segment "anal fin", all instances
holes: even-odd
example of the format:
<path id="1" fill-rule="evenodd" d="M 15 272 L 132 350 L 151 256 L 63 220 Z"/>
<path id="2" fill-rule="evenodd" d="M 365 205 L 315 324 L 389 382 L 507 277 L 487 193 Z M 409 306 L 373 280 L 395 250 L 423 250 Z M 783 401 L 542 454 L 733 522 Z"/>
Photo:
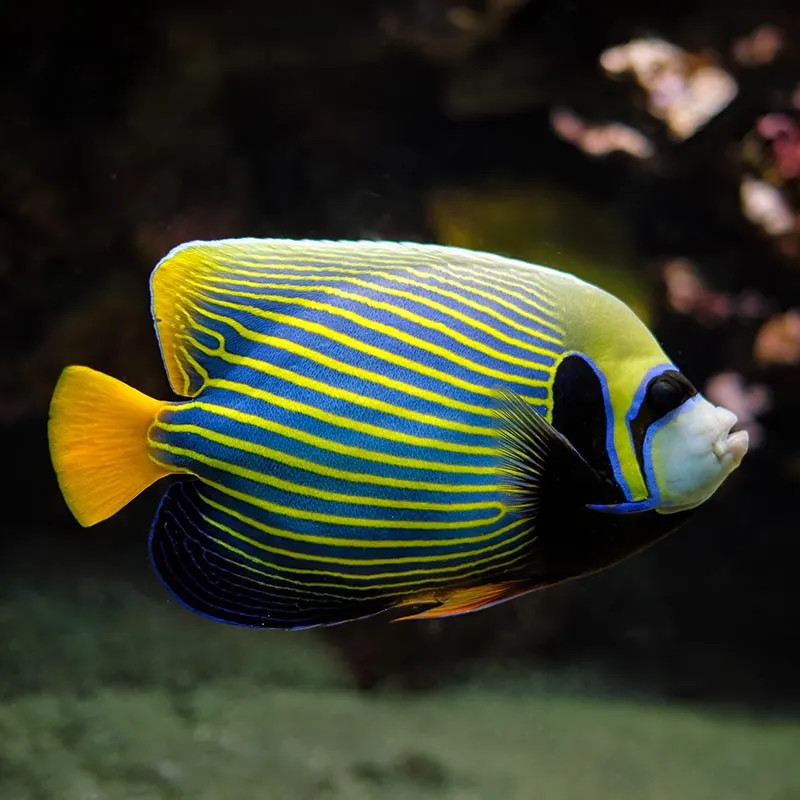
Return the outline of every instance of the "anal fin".
<path id="1" fill-rule="evenodd" d="M 359 596 L 345 586 L 323 594 L 302 583 L 302 575 L 272 562 L 267 553 L 248 552 L 240 536 L 253 539 L 259 535 L 255 530 L 226 531 L 213 522 L 220 512 L 206 501 L 199 490 L 200 481 L 177 481 L 171 485 L 163 497 L 151 530 L 149 544 L 151 563 L 165 586 L 183 606 L 210 619 L 239 626 L 284 629 L 298 629 L 337 624 L 381 613 L 390 607 L 389 599 Z"/>

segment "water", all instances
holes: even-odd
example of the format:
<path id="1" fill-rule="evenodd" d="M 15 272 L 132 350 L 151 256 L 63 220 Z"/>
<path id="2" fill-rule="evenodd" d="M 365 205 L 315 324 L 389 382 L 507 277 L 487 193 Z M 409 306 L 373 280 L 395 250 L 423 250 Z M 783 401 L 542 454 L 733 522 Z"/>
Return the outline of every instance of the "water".
<path id="1" fill-rule="evenodd" d="M 2 81 L 0 321 L 5 343 L 0 411 L 6 457 L 0 595 L 0 791 L 2 800 L 172 798 L 702 798 L 800 798 L 798 691 L 797 491 L 800 480 L 800 231 L 795 220 L 800 202 L 800 17 L 791 2 L 674 5 L 663 13 L 641 4 L 344 1 L 322 6 L 304 1 L 278 7 L 231 3 L 222 11 L 123 3 L 114 26 L 100 12 L 10 3 L 0 14 L 9 41 Z M 45 425 L 50 392 L 63 365 L 77 362 L 108 372 L 156 396 L 170 396 L 149 316 L 148 274 L 169 247 L 190 239 L 243 235 L 435 241 L 505 253 L 575 272 L 623 297 L 651 326 L 670 355 L 705 394 L 735 410 L 754 443 L 742 466 L 686 527 L 649 550 L 605 572 L 469 616 L 395 625 L 377 619 L 320 631 L 262 632 L 217 625 L 186 612 L 167 596 L 149 568 L 145 538 L 161 489 L 150 489 L 109 522 L 81 530 L 64 506 L 49 463 Z M 641 59 L 661 60 L 660 79 L 622 74 L 637 36 Z"/>

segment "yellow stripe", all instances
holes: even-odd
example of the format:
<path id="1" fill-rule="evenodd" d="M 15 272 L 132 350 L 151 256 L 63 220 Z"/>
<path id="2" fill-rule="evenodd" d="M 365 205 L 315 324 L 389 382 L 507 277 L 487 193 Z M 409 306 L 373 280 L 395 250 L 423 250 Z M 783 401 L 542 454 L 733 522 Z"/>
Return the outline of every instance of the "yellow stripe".
<path id="1" fill-rule="evenodd" d="M 435 330 L 475 349 L 491 351 L 499 359 L 528 365 L 529 362 L 490 348 L 483 342 L 479 342 L 455 331 L 445 324 L 414 313 L 398 305 L 373 299 L 357 293 L 348 292 L 321 284 L 314 284 L 308 286 L 280 285 L 274 288 L 293 289 L 300 291 L 318 291 L 363 304 L 398 316 L 421 326 Z M 224 278 L 222 273 L 259 277 L 259 273 L 231 268 L 216 270 L 214 274 L 205 279 L 211 281 L 272 288 L 270 284 L 266 284 L 262 281 L 241 280 L 234 278 Z M 504 335 L 492 328 L 445 305 L 436 304 L 439 312 L 447 314 L 494 337 L 502 339 Z M 556 344 L 558 349 L 552 350 L 537 347 L 528 343 L 517 345 L 543 355 L 555 356 L 560 353 L 561 341 L 554 337 L 550 337 L 537 333 L 537 338 L 544 339 Z M 414 300 L 419 300 L 417 296 L 412 296 Z M 511 343 L 517 341 L 510 338 Z"/>
<path id="2" fill-rule="evenodd" d="M 500 263 L 495 261 L 495 256 L 490 255 L 488 259 L 473 259 L 471 253 L 466 257 L 460 253 L 458 261 L 448 260 L 447 264 L 441 267 L 442 271 L 468 278 L 485 280 L 517 289 L 525 286 L 540 300 L 551 307 L 556 316 L 562 302 L 559 294 L 552 289 L 550 283 L 550 269 L 512 258 L 500 257 L 504 260 Z M 520 293 L 519 299 L 528 301 L 528 296 Z"/>
<path id="3" fill-rule="evenodd" d="M 211 507 L 234 518 L 243 523 L 272 537 L 280 538 L 307 544 L 313 544 L 328 547 L 349 547 L 357 549 L 406 549 L 433 547 L 450 547 L 485 543 L 503 536 L 527 520 L 517 519 L 494 531 L 476 536 L 451 539 L 423 539 L 387 540 L 382 538 L 368 539 L 342 537 L 338 538 L 312 534 L 299 534 L 263 523 L 213 500 L 198 491 L 198 496 Z M 276 551 L 282 554 L 308 560 L 317 560 L 317 555 L 300 553 L 295 550 L 287 551 Z M 349 560 L 333 559 L 338 563 L 353 565 L 373 563 L 358 559 Z M 441 557 L 445 560 L 465 556 L 465 552 L 461 550 Z M 487 546 L 470 552 L 480 553 L 487 549 L 496 549 L 495 545 Z M 394 563 L 395 558 L 377 560 L 374 563 Z M 270 550 L 264 543 L 250 542 L 260 548 Z M 417 561 L 417 557 L 401 557 L 406 561 Z M 239 531 L 237 538 L 246 537 Z M 435 561 L 440 556 L 431 556 Z"/>
<path id="4" fill-rule="evenodd" d="M 253 470 L 186 448 L 155 440 L 149 439 L 150 448 L 191 459 L 191 463 L 199 463 L 228 474 L 282 491 L 334 503 L 398 509 L 442 512 L 449 513 L 453 512 L 497 509 L 504 512 L 504 505 L 497 500 L 466 503 L 439 503 L 427 501 L 400 500 L 327 491 L 308 485 L 285 480 Z M 246 495 L 251 498 L 250 503 L 271 512 L 306 518 L 306 514 L 316 513 L 268 502 L 252 495 Z M 321 514 L 325 521 L 353 518 Z M 371 524 L 371 520 L 362 520 L 362 524 Z M 373 524 L 383 524 L 380 520 Z M 205 475 L 198 476 L 205 480 Z"/>
<path id="5" fill-rule="evenodd" d="M 468 564 L 447 568 L 439 568 L 432 573 L 423 569 L 416 572 L 427 577 L 421 580 L 362 586 L 302 580 L 293 580 L 284 576 L 277 579 L 305 588 L 315 587 L 357 591 L 361 590 L 374 591 L 397 589 L 399 587 L 424 587 L 432 584 L 458 581 L 495 571 L 502 572 L 528 557 L 527 552 L 514 558 L 477 569 L 470 570 Z M 376 576 L 364 576 L 320 570 L 290 568 L 264 561 L 234 546 L 228 542 L 208 536 L 215 543 L 249 561 L 280 572 L 303 575 L 308 574 L 359 580 L 369 580 Z M 528 542 L 524 541 L 507 552 L 476 563 L 484 564 L 496 560 L 504 556 L 513 556 L 529 547 L 536 538 Z M 410 591 L 406 588 L 399 591 L 383 591 L 374 599 L 384 599 L 409 596 Z M 349 595 L 340 595 L 312 592 L 308 594 L 313 597 L 336 597 L 346 601 L 356 601 L 360 599 Z M 237 569 L 250 571 L 262 577 L 266 577 L 262 571 L 237 561 L 228 561 Z M 224 532 L 230 532 L 226 527 L 209 518 L 204 517 L 210 524 Z M 469 570 L 464 574 L 457 577 L 452 575 L 438 576 L 442 571 L 455 572 L 459 570 Z M 416 574 L 415 571 L 396 573 L 400 576 Z M 530 530 L 525 530 L 518 539 L 530 534 Z M 262 583 L 262 585 L 272 586 L 272 584 Z M 390 573 L 379 577 L 387 577 Z"/>
<path id="6" fill-rule="evenodd" d="M 310 405 L 241 383 L 221 378 L 209 378 L 205 388 L 215 387 L 269 403 L 293 412 L 305 414 L 327 424 L 386 440 L 403 444 L 479 456 L 497 456 L 499 452 L 498 448 L 463 444 L 455 442 L 399 433 L 370 424 L 328 412 Z"/>
<path id="7" fill-rule="evenodd" d="M 513 312 L 519 316 L 533 321 L 555 332 L 556 336 L 533 328 L 529 328 L 504 315 L 491 307 L 471 300 L 467 297 L 440 287 L 433 286 L 423 281 L 415 281 L 381 272 L 374 274 L 389 280 L 423 288 L 453 299 L 468 307 L 492 317 L 505 324 L 525 334 L 561 345 L 566 331 L 556 320 L 550 321 L 522 309 L 510 302 L 477 286 L 455 280 L 446 274 L 442 275 L 431 272 L 427 272 L 409 267 L 405 272 L 424 278 L 440 282 L 490 301 Z M 533 298 L 516 293 L 517 297 L 542 314 L 553 318 L 553 313 Z M 458 274 L 447 270 L 453 274 Z"/>
<path id="8" fill-rule="evenodd" d="M 289 517 L 333 525 L 367 528 L 394 528 L 420 530 L 459 530 L 494 524 L 504 517 L 508 511 L 500 502 L 492 504 L 499 510 L 494 516 L 481 518 L 447 522 L 398 519 L 370 519 L 306 511 L 266 501 L 244 492 L 241 492 L 214 481 L 207 476 L 202 476 L 202 482 L 228 496 L 265 511 Z M 152 459 L 161 466 L 169 466 L 172 472 L 195 475 L 190 469 L 177 467 L 161 461 L 153 454 Z"/>
<path id="9" fill-rule="evenodd" d="M 197 313 L 230 326 L 242 338 L 296 355 L 335 371 L 360 378 L 366 381 L 450 408 L 481 416 L 494 417 L 493 409 L 456 400 L 441 394 L 358 367 L 350 363 L 330 357 L 285 338 L 259 333 L 241 324 L 236 320 L 210 311 L 186 301 Z M 227 350 L 224 335 L 218 331 L 202 326 L 194 315 L 193 320 L 196 329 L 217 339 L 221 350 L 236 358 L 261 363 L 262 367 L 251 367 L 271 375 L 299 375 L 256 359 L 249 359 Z M 248 311 L 249 307 L 201 296 L 210 303 L 241 311 Z M 326 387 L 326 393 L 333 388 L 329 384 L 314 382 Z M 220 352 L 207 352 L 207 354 L 223 357 Z M 390 408 L 405 408 L 386 404 Z M 393 410 L 387 413 L 399 414 Z M 421 421 L 416 416 L 411 418 Z"/>
<path id="10" fill-rule="evenodd" d="M 257 416 L 219 405 L 198 401 L 189 401 L 180 404 L 170 405 L 165 411 L 175 413 L 197 409 L 278 434 L 314 447 L 345 456 L 406 468 L 459 474 L 482 475 L 496 475 L 496 466 L 462 465 L 401 457 L 392 454 L 343 444 L 310 434 L 300 429 L 288 426 Z M 290 408 L 291 404 L 287 400 L 283 408 Z M 498 449 L 497 456 L 502 452 Z"/>
<path id="11" fill-rule="evenodd" d="M 449 284 L 494 301 L 513 310 L 521 316 L 529 317 L 538 323 L 556 331 L 557 336 L 522 326 L 494 309 L 471 300 L 459 294 L 426 283 L 380 271 L 372 271 L 369 275 L 411 286 L 417 286 L 455 300 L 460 304 L 490 316 L 507 325 L 538 339 L 562 346 L 564 331 L 557 323 L 548 323 L 543 319 L 522 311 L 507 301 L 488 295 L 477 288 L 445 278 L 428 274 L 412 268 L 406 268 L 404 272 L 440 280 L 447 280 Z M 440 313 L 451 317 L 509 344 L 538 353 L 546 352 L 530 343 L 512 338 L 478 320 L 463 314 L 456 309 L 423 296 L 391 288 L 353 277 L 330 276 L 326 274 L 325 279 L 345 282 L 381 293 L 404 298 L 422 304 Z M 307 276 L 271 275 L 267 278 L 270 282 L 258 282 L 266 289 L 295 289 L 299 291 L 335 291 L 322 283 L 309 286 L 275 283 L 271 282 L 282 278 L 301 280 Z M 234 269 L 220 269 L 215 272 L 215 277 L 225 272 L 258 278 L 263 276 L 257 271 Z M 349 274 L 358 273 L 354 270 L 330 268 L 324 271 Z M 544 313 L 549 313 L 544 309 L 539 309 Z"/>
<path id="12" fill-rule="evenodd" d="M 512 554 L 520 548 L 512 548 L 509 552 L 453 566 L 446 566 L 435 563 L 464 557 L 464 553 L 449 554 L 445 556 L 407 557 L 348 560 L 318 555 L 309 557 L 303 554 L 267 545 L 252 539 L 210 517 L 201 515 L 205 521 L 239 541 L 271 554 L 326 564 L 360 566 L 388 566 L 405 563 L 413 564 L 422 563 L 436 564 L 434 570 L 420 569 L 391 572 L 363 574 L 357 573 L 339 573 L 334 571 L 286 568 L 286 571 L 368 581 L 407 577 L 414 575 L 429 575 L 433 573 L 448 573 L 465 570 L 488 563 L 504 555 Z M 483 549 L 481 553 L 494 551 L 514 543 L 527 536 L 530 531 L 524 530 L 509 539 Z M 254 561 L 276 569 L 283 569 L 279 565 L 264 561 L 252 555 L 249 557 Z M 387 585 L 373 584 L 370 588 L 380 589 Z M 403 584 L 388 584 L 387 588 Z M 213 539 L 224 546 L 224 541 Z M 249 554 L 242 553 L 245 557 Z"/>
<path id="13" fill-rule="evenodd" d="M 394 558 L 342 559 L 332 556 L 303 553 L 270 545 L 260 542 L 201 512 L 202 519 L 235 539 L 262 551 L 296 560 L 353 567 L 386 566 L 401 564 L 433 563 L 457 559 L 472 555 L 472 553 L 457 553 L 442 555 L 430 555 L 422 557 L 407 556 Z M 255 562 L 277 569 L 286 569 L 286 571 L 368 581 L 402 577 L 418 574 L 430 574 L 430 570 L 425 569 L 369 574 L 331 572 L 327 571 L 287 568 L 250 556 Z M 527 527 L 520 532 L 509 538 L 475 552 L 475 555 L 495 551 L 526 537 L 531 532 Z M 436 573 L 457 571 L 484 564 L 497 558 L 496 555 L 453 566 L 436 566 Z M 513 527 L 524 525 L 524 520 L 518 520 Z M 379 584 L 373 588 L 382 588 Z"/>
<path id="14" fill-rule="evenodd" d="M 496 393 L 495 389 L 484 385 L 473 383 L 367 343 L 318 323 L 293 315 L 270 311 L 256 307 L 233 303 L 194 292 L 198 296 L 213 304 L 242 311 L 257 317 L 269 320 L 280 325 L 296 327 L 309 333 L 329 339 L 364 354 L 380 359 L 394 366 L 401 367 L 436 380 L 473 393 L 494 397 Z M 264 299 L 263 295 L 232 290 L 227 291 L 204 285 L 203 288 L 215 293 L 223 293 L 227 295 L 255 299 Z M 537 362 L 534 368 L 549 375 L 553 367 Z M 548 406 L 551 401 L 548 397 L 531 399 L 532 404 Z M 531 384 L 541 387 L 547 385 L 547 381 L 533 380 Z M 470 410 L 478 407 L 466 404 Z M 202 285 L 188 281 L 194 286 Z"/>
<path id="15" fill-rule="evenodd" d="M 286 242 L 287 246 L 275 250 L 252 248 L 257 252 L 266 252 L 261 258 L 242 251 L 242 256 L 218 263 L 214 267 L 255 268 L 265 271 L 276 269 L 323 272 L 336 271 L 343 267 L 354 267 L 352 274 L 374 271 L 376 267 L 398 272 L 426 266 L 431 272 L 446 271 L 473 279 L 477 278 L 517 287 L 521 284 L 529 286 L 536 299 L 556 310 L 558 306 L 556 295 L 544 280 L 546 276 L 542 267 L 534 264 L 478 251 L 467 251 L 435 245 L 423 245 L 410 250 L 401 244 L 392 250 L 385 248 L 386 256 L 373 247 L 363 251 L 363 256 L 350 256 L 357 248 L 336 242 L 326 242 L 323 249 L 318 242 L 308 241 L 296 247 L 291 246 L 295 242 Z M 514 274 L 517 280 L 507 280 L 500 276 Z M 520 299 L 531 304 L 531 297 L 521 295 Z M 294 259 L 303 263 L 293 263 Z"/>
<path id="16" fill-rule="evenodd" d="M 414 336 L 394 327 L 363 316 L 344 308 L 305 298 L 296 298 L 279 295 L 241 293 L 226 289 L 225 294 L 250 297 L 283 305 L 293 305 L 341 317 L 360 326 L 403 342 L 417 349 L 431 353 L 472 371 L 509 381 L 541 387 L 542 381 L 528 379 L 478 364 L 449 350 Z M 440 322 L 433 321 L 391 304 L 373 300 L 357 294 L 339 291 L 329 287 L 313 287 L 321 292 L 330 294 L 380 310 L 386 310 L 413 323 L 432 330 L 469 348 L 488 355 L 501 362 L 540 371 L 544 368 L 541 363 L 507 354 L 490 347 L 486 344 L 470 338 Z M 255 287 L 261 286 L 258 282 L 219 279 L 215 282 Z M 561 351 L 541 348 L 536 351 L 549 358 L 558 358 Z"/>
<path id="17" fill-rule="evenodd" d="M 208 348 L 189 335 L 178 337 L 191 342 L 193 347 L 206 355 L 215 357 L 230 364 L 246 367 L 297 386 L 359 406 L 390 415 L 446 430 L 450 430 L 477 436 L 491 436 L 496 434 L 496 429 L 489 427 L 473 426 L 413 411 L 403 407 L 333 386 L 272 364 L 268 364 L 261 360 L 235 354 L 225 349 L 224 336 L 195 322 L 195 329 L 218 339 L 220 343 L 216 349 Z M 382 429 L 388 432 L 392 429 Z"/>
<path id="18" fill-rule="evenodd" d="M 191 377 L 184 367 L 184 361 L 179 358 L 174 358 L 173 360 L 179 371 L 183 382 L 183 390 L 182 394 L 185 396 L 190 396 Z"/>
<path id="19" fill-rule="evenodd" d="M 453 276 L 470 280 L 479 280 L 489 286 L 513 296 L 544 314 L 557 317 L 557 306 L 553 292 L 540 281 L 534 278 L 523 281 L 511 281 L 503 279 L 499 268 L 488 269 L 476 264 L 474 269 L 450 262 L 444 263 L 424 263 L 424 259 L 411 262 L 398 262 L 390 264 L 377 261 L 363 265 L 363 269 L 353 269 L 339 268 L 338 264 L 348 264 L 345 260 L 337 258 L 334 265 L 328 259 L 326 267 L 317 267 L 283 263 L 271 265 L 261 265 L 261 270 L 253 274 L 261 274 L 277 269 L 300 272 L 304 271 L 322 273 L 341 273 L 359 275 L 366 271 L 374 275 L 387 275 L 391 273 L 376 271 L 376 266 L 383 270 L 389 267 L 395 268 L 395 272 L 408 272 L 442 281 L 451 281 Z M 522 282 L 531 286 L 529 295 L 508 291 L 504 286 L 509 285 L 518 290 Z M 477 289 L 468 289 L 488 298 L 497 299 L 492 295 L 485 295 Z M 524 315 L 520 309 L 509 304 L 509 307 Z M 530 317 L 538 322 L 544 322 L 534 315 Z M 509 274 L 508 270 L 503 268 L 502 274 Z M 558 323 L 549 325 L 558 329 Z M 393 276 L 392 280 L 403 280 Z M 420 271 L 419 266 L 428 269 Z M 223 268 L 228 265 L 219 265 Z"/>
<path id="20" fill-rule="evenodd" d="M 161 430 L 168 432 L 193 434 L 205 439 L 222 445 L 281 463 L 287 466 L 338 480 L 426 492 L 463 493 L 490 493 L 503 489 L 499 484 L 454 484 L 400 479 L 377 474 L 336 469 L 271 448 L 243 439 L 226 435 L 196 424 L 170 423 L 158 420 L 156 426 Z M 386 463 L 386 459 L 380 458 L 381 463 Z"/>
<path id="21" fill-rule="evenodd" d="M 179 346 L 176 340 L 175 345 L 176 356 L 175 360 L 180 363 L 183 362 L 190 364 L 195 370 L 201 381 L 201 386 L 195 392 L 190 392 L 189 381 L 189 377 L 183 391 L 186 396 L 195 396 L 208 386 L 211 380 L 208 373 L 202 366 L 188 351 L 183 345 Z M 182 357 L 177 356 L 179 351 Z"/>
<path id="22" fill-rule="evenodd" d="M 548 321 L 519 307 L 499 296 L 485 291 L 477 286 L 452 279 L 453 276 L 468 280 L 472 279 L 477 281 L 477 276 L 462 273 L 448 267 L 442 267 L 437 271 L 445 274 L 429 274 L 409 268 L 409 272 L 436 280 L 477 295 L 508 309 L 521 316 L 553 330 L 561 336 L 549 337 L 536 329 L 530 329 L 508 320 L 506 324 L 540 338 L 545 338 L 562 345 L 565 329 L 558 321 L 556 306 L 540 297 L 542 293 L 537 283 L 529 295 L 506 288 L 495 282 L 481 276 L 481 282 L 522 302 L 544 315 L 553 318 L 553 321 Z M 503 321 L 508 319 L 494 311 L 492 315 Z M 519 288 L 519 282 L 513 285 Z M 454 293 L 453 297 L 461 297 Z"/>

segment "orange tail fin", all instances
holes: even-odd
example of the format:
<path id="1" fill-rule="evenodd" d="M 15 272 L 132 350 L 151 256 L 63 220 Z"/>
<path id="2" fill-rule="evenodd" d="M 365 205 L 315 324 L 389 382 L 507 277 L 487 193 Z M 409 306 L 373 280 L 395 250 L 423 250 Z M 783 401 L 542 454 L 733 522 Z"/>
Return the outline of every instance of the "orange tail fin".
<path id="1" fill-rule="evenodd" d="M 170 473 L 149 458 L 147 444 L 147 432 L 157 413 L 165 404 L 146 395 L 111 377 L 86 367 L 71 366 L 64 369 L 55 388 L 50 406 L 48 433 L 51 457 L 62 493 L 71 511 L 82 526 L 91 526 L 113 515 L 152 483 Z"/>

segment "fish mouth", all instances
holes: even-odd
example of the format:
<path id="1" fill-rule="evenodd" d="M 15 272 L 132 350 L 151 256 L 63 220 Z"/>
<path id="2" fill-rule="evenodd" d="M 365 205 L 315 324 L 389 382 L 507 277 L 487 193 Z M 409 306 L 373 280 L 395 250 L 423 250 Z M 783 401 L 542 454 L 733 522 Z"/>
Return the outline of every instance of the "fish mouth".
<path id="1" fill-rule="evenodd" d="M 747 452 L 749 444 L 749 439 L 747 431 L 742 430 L 731 433 L 727 430 L 717 440 L 713 442 L 711 447 L 712 451 L 720 463 L 732 469 L 739 465 Z M 735 424 L 735 418 L 732 424 Z"/>

